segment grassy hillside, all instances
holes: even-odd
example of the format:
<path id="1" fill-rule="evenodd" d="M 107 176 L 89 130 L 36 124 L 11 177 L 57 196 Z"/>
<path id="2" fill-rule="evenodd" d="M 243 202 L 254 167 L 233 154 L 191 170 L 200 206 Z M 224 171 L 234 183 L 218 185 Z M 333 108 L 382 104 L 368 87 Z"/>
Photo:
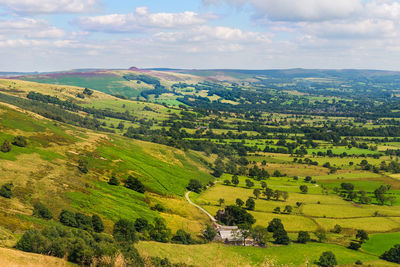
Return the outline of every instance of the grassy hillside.
<path id="1" fill-rule="evenodd" d="M 0 198 L 0 236 L 3 245 L 12 245 L 21 232 L 32 227 L 39 228 L 57 223 L 32 217 L 32 203 L 38 200 L 46 204 L 57 217 L 62 208 L 80 211 L 88 215 L 97 214 L 105 220 L 106 231 L 110 232 L 112 222 L 122 218 L 134 219 L 140 217 L 151 219 L 159 216 L 168 218 L 168 222 L 173 230 L 177 230 L 177 225 L 185 225 L 188 231 L 198 233 L 208 219 L 194 208 L 186 204 L 182 197 L 189 179 L 195 177 L 203 182 L 210 181 L 209 171 L 204 167 L 199 155 L 160 145 L 129 139 L 112 134 L 103 134 L 58 123 L 45 119 L 35 114 L 20 111 L 3 103 L 0 107 L 0 143 L 7 139 L 10 143 L 16 135 L 26 136 L 29 144 L 25 147 L 12 146 L 10 153 L 0 152 L 0 184 L 12 181 L 14 185 L 14 197 L 10 199 Z M 130 175 L 137 177 L 142 181 L 148 192 L 141 194 L 121 186 L 116 187 L 107 184 L 112 174 L 122 181 Z M 173 200 L 182 210 L 171 206 L 165 214 L 149 209 L 156 204 L 164 202 L 167 198 Z M 79 159 L 87 161 L 89 171 L 86 175 L 77 169 Z"/>

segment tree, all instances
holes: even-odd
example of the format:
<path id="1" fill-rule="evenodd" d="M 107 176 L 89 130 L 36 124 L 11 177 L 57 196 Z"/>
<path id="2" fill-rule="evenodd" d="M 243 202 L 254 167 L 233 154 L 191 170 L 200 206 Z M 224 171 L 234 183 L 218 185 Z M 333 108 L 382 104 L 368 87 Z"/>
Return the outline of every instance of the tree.
<path id="1" fill-rule="evenodd" d="M 262 181 L 261 184 L 262 189 L 265 189 L 267 187 L 267 183 L 264 181 Z"/>
<path id="2" fill-rule="evenodd" d="M 154 226 L 150 227 L 149 228 L 150 237 L 154 240 L 156 241 L 165 243 L 169 241 L 170 240 L 171 232 L 167 227 L 164 220 L 161 218 L 156 218 L 154 224 Z"/>
<path id="3" fill-rule="evenodd" d="M 146 230 L 148 228 L 149 224 L 147 219 L 143 218 L 137 218 L 135 221 L 134 226 L 137 232 L 142 232 Z"/>
<path id="4" fill-rule="evenodd" d="M 273 212 L 278 214 L 282 212 L 281 211 L 280 207 L 275 207 L 273 211 Z"/>
<path id="5" fill-rule="evenodd" d="M 274 232 L 278 230 L 279 229 L 284 229 L 284 227 L 280 219 L 276 218 L 274 218 L 274 219 L 270 221 L 268 226 L 267 229 L 270 232 Z"/>
<path id="6" fill-rule="evenodd" d="M 310 241 L 311 239 L 309 233 L 305 231 L 300 231 L 298 234 L 297 242 L 300 243 L 306 243 Z"/>
<path id="7" fill-rule="evenodd" d="M 108 182 L 109 185 L 113 185 L 118 186 L 120 183 L 118 179 L 117 179 L 113 174 Z"/>
<path id="8" fill-rule="evenodd" d="M 364 230 L 358 230 L 356 236 L 356 238 L 360 240 L 361 244 L 362 243 L 369 239 L 367 232 Z"/>
<path id="9" fill-rule="evenodd" d="M 79 158 L 78 164 L 78 168 L 81 172 L 85 174 L 88 173 L 88 162 L 86 160 L 80 159 Z"/>
<path id="10" fill-rule="evenodd" d="M 40 202 L 36 202 L 34 205 L 33 216 L 34 216 L 48 220 L 52 219 L 53 218 L 53 214 L 51 212 L 45 205 Z"/>
<path id="11" fill-rule="evenodd" d="M 256 198 L 257 200 L 258 198 L 261 193 L 260 189 L 257 188 L 253 190 L 253 193 Z"/>
<path id="12" fill-rule="evenodd" d="M 204 236 L 207 241 L 212 241 L 215 237 L 217 234 L 216 230 L 211 226 L 212 225 L 207 224 L 206 229 L 203 234 Z"/>
<path id="13" fill-rule="evenodd" d="M 236 186 L 239 184 L 239 180 L 237 175 L 235 175 L 231 178 L 233 179 L 231 180 L 233 185 Z"/>
<path id="14" fill-rule="evenodd" d="M 337 261 L 335 256 L 331 251 L 327 251 L 322 253 L 317 264 L 322 267 L 332 267 L 337 265 Z"/>
<path id="15" fill-rule="evenodd" d="M 288 236 L 286 231 L 282 228 L 283 229 L 279 229 L 274 232 L 273 233 L 274 243 L 277 244 L 288 245 L 290 241 L 289 237 Z"/>
<path id="16" fill-rule="evenodd" d="M 81 213 L 77 212 L 76 214 L 75 212 L 75 218 L 77 225 L 76 227 L 87 231 L 92 228 L 92 221 L 91 217 Z"/>
<path id="17" fill-rule="evenodd" d="M 5 153 L 9 152 L 10 150 L 11 152 L 11 147 L 10 143 L 6 140 L 5 140 L 1 147 L 1 151 Z"/>
<path id="18" fill-rule="evenodd" d="M 286 201 L 289 197 L 289 193 L 285 191 L 282 191 L 281 194 L 284 201 Z"/>
<path id="19" fill-rule="evenodd" d="M 395 244 L 394 247 L 383 253 L 380 257 L 382 259 L 392 262 L 400 264 L 400 244 Z"/>
<path id="20" fill-rule="evenodd" d="M 133 222 L 129 220 L 123 219 L 121 219 L 115 223 L 113 229 L 113 235 L 116 241 L 121 242 L 135 243 L 138 239 L 136 233 L 136 229 Z"/>
<path id="21" fill-rule="evenodd" d="M 200 181 L 196 179 L 190 179 L 189 183 L 187 187 L 188 190 L 198 193 L 200 193 L 202 188 L 202 185 Z"/>
<path id="22" fill-rule="evenodd" d="M 174 236 L 173 236 L 171 240 L 175 243 L 182 244 L 192 244 L 193 242 L 193 241 L 190 234 L 185 232 L 183 229 L 179 229 Z"/>
<path id="23" fill-rule="evenodd" d="M 246 208 L 249 210 L 254 210 L 255 208 L 255 203 L 254 199 L 250 198 L 248 198 L 248 200 L 246 202 Z"/>
<path id="24" fill-rule="evenodd" d="M 27 141 L 25 137 L 21 136 L 16 136 L 13 140 L 12 144 L 20 147 L 25 147 L 27 145 Z"/>
<path id="25" fill-rule="evenodd" d="M 216 158 L 218 159 L 214 162 L 214 170 L 213 175 L 216 177 L 221 177 L 225 170 L 225 167 L 223 162 L 220 158 Z"/>
<path id="26" fill-rule="evenodd" d="M 267 197 L 267 201 L 268 199 L 269 201 L 274 194 L 274 191 L 271 189 L 267 187 L 266 189 L 265 187 L 265 192 L 262 193 Z"/>
<path id="27" fill-rule="evenodd" d="M 12 182 L 4 184 L 3 184 L 1 188 L 0 189 L 0 196 L 7 198 L 11 198 L 13 195 L 12 189 L 14 185 L 13 184 Z"/>
<path id="28" fill-rule="evenodd" d="M 274 197 L 276 201 L 278 201 L 282 194 L 282 191 L 276 190 L 275 190 L 273 194 L 273 198 Z"/>
<path id="29" fill-rule="evenodd" d="M 245 183 L 246 181 L 246 187 L 250 188 L 254 186 L 254 184 L 250 179 L 246 179 Z"/>
<path id="30" fill-rule="evenodd" d="M 336 224 L 333 229 L 332 231 L 333 233 L 337 233 L 337 234 L 341 233 L 342 229 L 342 227 L 340 225 Z"/>
<path id="31" fill-rule="evenodd" d="M 99 216 L 95 214 L 93 215 L 92 216 L 92 222 L 93 230 L 98 233 L 100 233 L 104 231 L 104 226 L 103 222 Z"/>
<path id="32" fill-rule="evenodd" d="M 224 182 L 225 185 L 230 185 L 231 183 L 231 181 L 227 179 L 225 179 Z"/>
<path id="33" fill-rule="evenodd" d="M 243 224 L 247 224 L 251 225 L 255 223 L 256 220 L 255 220 L 253 216 L 244 209 L 239 207 L 235 205 L 228 205 L 230 206 L 226 206 L 224 211 L 219 211 L 216 216 L 216 219 L 225 224 L 229 226 Z"/>
<path id="34" fill-rule="evenodd" d="M 303 194 L 307 194 L 308 190 L 308 187 L 306 185 L 302 185 L 300 186 L 300 190 Z"/>
<path id="35" fill-rule="evenodd" d="M 354 241 L 350 242 L 348 249 L 349 247 L 349 249 L 358 250 L 360 247 L 361 249 L 361 243 L 359 242 L 352 242 Z"/>
<path id="36" fill-rule="evenodd" d="M 220 206 L 222 206 L 222 204 L 226 201 L 222 198 L 221 197 L 218 201 Z"/>
<path id="37" fill-rule="evenodd" d="M 238 207 L 242 207 L 244 205 L 244 201 L 238 198 L 236 200 L 236 204 Z"/>
<path id="38" fill-rule="evenodd" d="M 327 239 L 326 234 L 326 232 L 324 230 L 320 229 L 316 231 L 315 234 L 318 239 L 319 242 L 322 242 L 326 240 Z"/>
<path id="39" fill-rule="evenodd" d="M 251 232 L 251 235 L 255 242 L 260 246 L 265 246 L 266 242 L 267 243 L 270 236 L 269 232 L 268 232 L 267 228 L 259 225 L 258 225 L 254 227 Z"/>
<path id="40" fill-rule="evenodd" d="M 121 121 L 120 121 L 117 127 L 117 129 L 119 129 L 120 131 L 124 131 L 123 130 L 125 126 L 123 122 Z"/>
<path id="41" fill-rule="evenodd" d="M 125 183 L 125 187 L 126 187 L 139 193 L 143 193 L 145 192 L 145 188 L 143 184 L 136 178 L 132 176 L 130 176 L 126 179 Z"/>
<path id="42" fill-rule="evenodd" d="M 63 209 L 60 214 L 59 217 L 59 221 L 64 225 L 72 227 L 77 227 L 77 223 L 75 218 L 75 214 L 73 212 L 66 210 Z"/>
<path id="43" fill-rule="evenodd" d="M 383 205 L 387 199 L 386 198 L 385 193 L 386 193 L 388 189 L 387 186 L 383 185 L 382 185 L 374 191 L 374 194 L 378 202 Z"/>
<path id="44" fill-rule="evenodd" d="M 286 205 L 284 211 L 285 213 L 290 214 L 293 210 L 292 206 L 288 205 Z"/>

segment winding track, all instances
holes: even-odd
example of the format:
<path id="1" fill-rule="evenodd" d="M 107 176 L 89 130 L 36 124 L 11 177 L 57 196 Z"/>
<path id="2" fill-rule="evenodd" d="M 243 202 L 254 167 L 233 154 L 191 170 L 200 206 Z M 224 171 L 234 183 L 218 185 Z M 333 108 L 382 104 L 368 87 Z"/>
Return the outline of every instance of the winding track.
<path id="1" fill-rule="evenodd" d="M 189 197 L 189 193 L 192 191 L 188 191 L 185 195 L 186 200 L 192 205 L 196 207 L 204 213 L 210 218 L 213 223 L 216 223 L 216 219 L 208 212 L 204 209 L 198 205 L 192 202 Z"/>

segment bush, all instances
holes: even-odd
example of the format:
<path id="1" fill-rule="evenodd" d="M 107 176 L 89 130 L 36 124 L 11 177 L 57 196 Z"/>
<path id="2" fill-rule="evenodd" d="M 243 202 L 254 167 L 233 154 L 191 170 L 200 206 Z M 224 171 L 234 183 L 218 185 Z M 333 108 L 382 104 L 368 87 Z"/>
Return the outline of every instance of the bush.
<path id="1" fill-rule="evenodd" d="M 360 260 L 358 260 L 354 263 L 357 265 L 363 265 L 363 262 Z"/>
<path id="2" fill-rule="evenodd" d="M 274 243 L 277 244 L 288 245 L 290 241 L 289 236 L 288 238 L 287 232 L 283 229 L 279 229 L 274 232 L 273 233 Z"/>
<path id="3" fill-rule="evenodd" d="M 0 196 L 7 198 L 11 198 L 13 195 L 12 189 L 13 187 L 13 183 L 7 183 L 3 185 L 2 186 L 0 189 Z"/>
<path id="4" fill-rule="evenodd" d="M 31 252 L 43 254 L 46 253 L 48 246 L 49 248 L 49 244 L 48 240 L 46 240 L 45 236 L 44 238 L 38 230 L 32 229 L 27 231 L 26 231 L 16 245 L 16 249 L 21 250 L 27 252 Z"/>
<path id="5" fill-rule="evenodd" d="M 10 150 L 11 152 L 11 146 L 10 144 L 6 139 L 1 147 L 1 151 L 5 153 L 9 152 Z"/>
<path id="6" fill-rule="evenodd" d="M 16 136 L 13 140 L 12 144 L 20 147 L 25 147 L 27 145 L 27 141 L 25 137 L 21 136 Z"/>
<path id="7" fill-rule="evenodd" d="M 330 251 L 325 251 L 327 252 L 323 252 L 319 259 L 320 260 L 316 263 L 320 266 L 325 267 L 332 267 L 337 265 L 337 261 L 335 255 Z"/>
<path id="8" fill-rule="evenodd" d="M 350 249 L 357 250 L 361 248 L 361 246 L 360 242 L 352 242 L 354 241 L 350 242 L 350 244 L 348 248 Z"/>
<path id="9" fill-rule="evenodd" d="M 125 182 L 125 187 L 126 187 L 139 193 L 143 193 L 145 192 L 145 188 L 143 184 L 136 178 L 131 176 L 129 176 Z"/>
<path id="10" fill-rule="evenodd" d="M 98 233 L 100 233 L 104 231 L 104 226 L 103 222 L 99 216 L 97 215 L 93 215 L 92 218 L 92 222 L 93 230 Z"/>
<path id="11" fill-rule="evenodd" d="M 162 204 L 158 203 L 154 206 L 150 208 L 152 209 L 150 210 L 155 210 L 159 212 L 166 212 L 166 209 Z"/>
<path id="12" fill-rule="evenodd" d="M 206 228 L 206 229 L 203 234 L 206 240 L 208 241 L 212 241 L 215 237 L 217 234 L 216 230 L 210 225 L 208 224 Z"/>
<path id="13" fill-rule="evenodd" d="M 333 229 L 332 231 L 333 233 L 337 233 L 337 234 L 341 233 L 342 229 L 342 227 L 340 225 L 336 224 Z"/>
<path id="14" fill-rule="evenodd" d="M 91 217 L 81 213 L 77 212 L 75 215 L 75 220 L 77 225 L 76 227 L 84 230 L 88 230 L 92 228 L 92 221 Z"/>
<path id="15" fill-rule="evenodd" d="M 255 208 L 255 203 L 254 199 L 250 198 L 246 201 L 246 205 L 245 203 L 247 209 L 250 210 L 254 210 Z"/>
<path id="16" fill-rule="evenodd" d="M 202 186 L 200 181 L 196 179 L 191 179 L 188 184 L 187 189 L 194 192 L 199 193 L 201 192 Z"/>
<path id="17" fill-rule="evenodd" d="M 78 168 L 81 172 L 85 174 L 88 173 L 88 162 L 82 159 L 81 158 L 78 162 Z"/>
<path id="18" fill-rule="evenodd" d="M 113 235 L 116 241 L 121 242 L 126 242 L 130 243 L 135 242 L 138 240 L 136 233 L 136 229 L 134 223 L 131 221 L 125 219 L 121 219 L 115 223 L 114 226 L 113 231 Z"/>
<path id="19" fill-rule="evenodd" d="M 175 236 L 173 236 L 171 240 L 175 243 L 182 244 L 192 244 L 195 242 L 192 239 L 190 234 L 185 232 L 184 230 L 180 229 L 176 232 Z"/>
<path id="20" fill-rule="evenodd" d="M 382 254 L 380 258 L 391 262 L 398 263 L 400 264 L 400 244 L 396 244 L 395 246 Z"/>
<path id="21" fill-rule="evenodd" d="M 303 243 L 304 244 L 310 241 L 311 239 L 309 233 L 305 231 L 300 231 L 298 234 L 297 242 L 299 243 Z"/>
<path id="22" fill-rule="evenodd" d="M 164 220 L 160 218 L 156 218 L 155 221 L 154 226 L 152 225 L 149 226 L 149 229 L 150 237 L 152 240 L 165 243 L 169 241 L 171 234 L 171 233 L 170 229 L 167 228 Z"/>
<path id="23" fill-rule="evenodd" d="M 48 220 L 52 219 L 53 218 L 53 214 L 52 213 L 45 205 L 40 202 L 38 202 L 34 204 L 33 216 L 34 216 Z"/>
<path id="24" fill-rule="evenodd" d="M 73 212 L 66 210 L 62 210 L 59 216 L 59 220 L 63 225 L 73 227 L 77 227 L 77 223 L 75 218 L 75 214 Z"/>
<path id="25" fill-rule="evenodd" d="M 118 179 L 113 175 L 108 182 L 109 185 L 113 185 L 118 186 L 120 183 Z"/>

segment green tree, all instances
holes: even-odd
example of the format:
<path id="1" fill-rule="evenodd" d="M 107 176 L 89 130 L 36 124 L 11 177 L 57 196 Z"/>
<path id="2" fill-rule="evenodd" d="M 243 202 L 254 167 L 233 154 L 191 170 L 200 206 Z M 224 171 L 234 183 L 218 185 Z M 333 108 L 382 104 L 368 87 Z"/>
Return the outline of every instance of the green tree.
<path id="1" fill-rule="evenodd" d="M 360 247 L 361 249 L 361 243 L 359 242 L 352 242 L 354 241 L 350 242 L 348 249 L 349 247 L 349 249 L 358 250 Z"/>
<path id="2" fill-rule="evenodd" d="M 190 234 L 185 232 L 183 229 L 179 229 L 174 236 L 173 236 L 171 240 L 175 243 L 182 244 L 192 244 L 194 242 Z"/>
<path id="3" fill-rule="evenodd" d="M 72 227 L 77 227 L 77 223 L 75 218 L 75 214 L 73 212 L 66 210 L 62 210 L 59 216 L 59 221 L 64 225 Z"/>
<path id="4" fill-rule="evenodd" d="M 34 216 L 48 220 L 52 219 L 53 218 L 53 214 L 52 213 L 45 205 L 40 202 L 36 202 L 34 205 L 33 216 Z"/>
<path id="5" fill-rule="evenodd" d="M 246 202 L 246 208 L 249 210 L 254 210 L 255 208 L 255 203 L 254 199 L 250 198 L 248 198 L 248 200 Z"/>
<path id="6" fill-rule="evenodd" d="M 190 179 L 189 183 L 187 187 L 188 190 L 198 193 L 200 193 L 202 188 L 202 185 L 200 181 L 196 179 Z"/>
<path id="7" fill-rule="evenodd" d="M 137 218 L 135 221 L 134 226 L 137 232 L 142 232 L 148 229 L 149 224 L 147 219 L 143 218 Z"/>
<path id="8" fill-rule="evenodd" d="M 211 226 L 212 225 L 207 224 L 206 229 L 203 234 L 205 239 L 208 241 L 212 241 L 215 237 L 217 234 L 216 230 Z"/>
<path id="9" fill-rule="evenodd" d="M 98 233 L 100 233 L 104 231 L 104 225 L 102 220 L 98 215 L 94 214 L 91 219 L 92 219 L 93 230 Z"/>
<path id="10" fill-rule="evenodd" d="M 139 193 L 143 193 L 145 192 L 145 188 L 141 181 L 140 181 L 136 178 L 132 176 L 130 176 L 126 179 L 125 183 L 125 187 L 126 187 Z"/>
<path id="11" fill-rule="evenodd" d="M 279 207 L 275 207 L 273 211 L 273 212 L 278 214 L 281 213 L 281 208 Z"/>
<path id="12" fill-rule="evenodd" d="M 244 201 L 238 198 L 236 200 L 236 204 L 238 207 L 242 207 L 244 205 Z"/>
<path id="13" fill-rule="evenodd" d="M 308 192 L 308 187 L 306 185 L 302 185 L 300 186 L 300 190 L 303 194 L 307 194 Z"/>
<path id="14" fill-rule="evenodd" d="M 233 179 L 231 180 L 233 185 L 236 186 L 239 184 L 239 179 L 237 175 L 235 175 L 231 178 Z"/>
<path id="15" fill-rule="evenodd" d="M 113 235 L 116 241 L 121 242 L 135 243 L 138 239 L 136 233 L 136 229 L 133 222 L 129 220 L 123 219 L 121 219 L 115 223 L 113 229 Z"/>
<path id="16" fill-rule="evenodd" d="M 279 229 L 284 229 L 284 227 L 280 219 L 276 218 L 274 218 L 274 219 L 270 221 L 268 226 L 267 229 L 270 232 L 274 232 L 278 230 Z"/>
<path id="17" fill-rule="evenodd" d="M 265 227 L 258 225 L 252 229 L 251 235 L 255 242 L 260 246 L 266 246 L 264 245 L 268 242 L 270 235 L 266 227 Z"/>
<path id="18" fill-rule="evenodd" d="M 306 243 L 310 241 L 311 239 L 309 233 L 305 231 L 300 231 L 298 234 L 297 242 L 300 243 Z"/>
<path id="19" fill-rule="evenodd" d="M 322 267 L 332 267 L 337 265 L 337 262 L 336 257 L 331 251 L 327 251 L 322 253 L 317 264 Z"/>
<path id="20" fill-rule="evenodd" d="M 1 151 L 5 153 L 9 152 L 10 150 L 11 152 L 11 147 L 10 143 L 6 140 L 5 140 L 1 147 Z"/>
<path id="21" fill-rule="evenodd" d="M 333 233 L 337 233 L 337 234 L 341 233 L 342 229 L 342 227 L 340 225 L 336 224 L 333 229 L 332 231 Z"/>
<path id="22" fill-rule="evenodd" d="M 358 230 L 356 236 L 356 238 L 360 240 L 361 244 L 362 243 L 369 239 L 368 234 L 365 230 Z"/>
<path id="23" fill-rule="evenodd" d="M 257 200 L 258 198 L 259 197 L 261 193 L 260 189 L 257 188 L 253 190 L 253 193 Z"/>
<path id="24" fill-rule="evenodd" d="M 245 181 L 246 183 L 246 187 L 250 188 L 254 186 L 254 184 L 250 179 L 246 179 Z"/>
<path id="25" fill-rule="evenodd" d="M 12 182 L 4 184 L 3 184 L 0 189 L 0 196 L 7 198 L 11 198 L 13 195 L 12 189 L 14 185 L 13 184 Z"/>
<path id="26" fill-rule="evenodd" d="M 16 136 L 13 140 L 12 144 L 20 147 L 25 147 L 27 145 L 27 141 L 25 137 L 21 136 Z"/>
<path id="27" fill-rule="evenodd" d="M 286 205 L 284 211 L 285 213 L 290 214 L 293 210 L 292 206 L 288 205 Z"/>
<path id="28" fill-rule="evenodd" d="M 267 187 L 267 183 L 264 181 L 262 181 L 261 184 L 262 189 L 265 189 Z"/>
<path id="29" fill-rule="evenodd" d="M 326 232 L 324 230 L 320 229 L 318 230 L 314 233 L 318 239 L 319 242 L 322 242 L 326 240 L 327 239 L 326 234 Z"/>
<path id="30" fill-rule="evenodd" d="M 270 200 L 274 194 L 274 191 L 271 189 L 267 187 L 263 193 L 267 198 L 267 200 Z"/>
<path id="31" fill-rule="evenodd" d="M 219 177 L 221 177 L 225 170 L 225 167 L 223 162 L 220 158 L 216 158 L 218 159 L 214 162 L 214 170 L 213 175 L 218 178 Z"/>
<path id="32" fill-rule="evenodd" d="M 222 198 L 221 197 L 218 201 L 220 206 L 222 206 L 222 204 L 226 201 Z"/>
<path id="33" fill-rule="evenodd" d="M 290 240 L 285 229 L 281 228 L 283 229 L 279 229 L 274 232 L 273 233 L 274 242 L 275 244 L 288 245 L 290 241 Z"/>
<path id="34" fill-rule="evenodd" d="M 380 257 L 382 259 L 392 262 L 400 264 L 400 244 L 395 244 L 394 247 L 383 253 Z"/>
<path id="35" fill-rule="evenodd" d="M 113 185 L 118 186 L 120 183 L 118 179 L 117 179 L 113 174 L 108 182 L 109 185 Z"/>
<path id="36" fill-rule="evenodd" d="M 152 227 L 148 227 L 150 228 L 149 232 L 152 239 L 159 242 L 163 242 L 165 243 L 169 241 L 170 239 L 171 233 L 170 229 L 167 228 L 164 220 L 160 218 L 156 218 L 155 221 L 154 226 Z"/>

